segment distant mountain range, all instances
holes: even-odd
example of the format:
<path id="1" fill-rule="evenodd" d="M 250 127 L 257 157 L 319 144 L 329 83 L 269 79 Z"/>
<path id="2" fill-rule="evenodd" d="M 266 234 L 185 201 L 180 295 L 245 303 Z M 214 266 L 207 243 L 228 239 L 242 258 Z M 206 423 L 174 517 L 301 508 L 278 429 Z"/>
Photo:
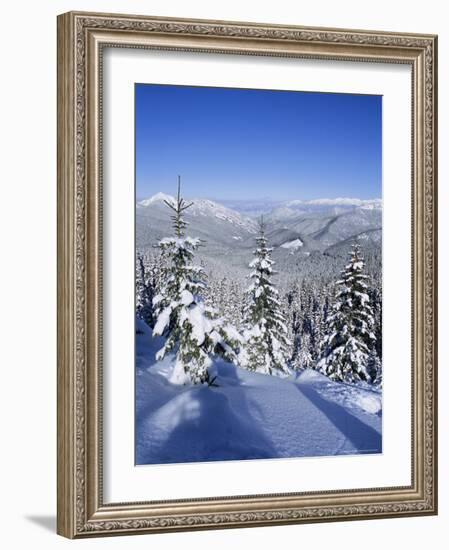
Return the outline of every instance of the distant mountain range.
<path id="1" fill-rule="evenodd" d="M 335 198 L 313 200 L 271 201 L 267 199 L 254 201 L 214 201 L 207 199 L 191 199 L 192 205 L 185 213 L 185 218 L 189 225 L 188 231 L 190 235 L 201 238 L 204 242 L 199 256 L 213 268 L 223 270 L 223 263 L 230 268 L 246 269 L 254 244 L 254 238 L 257 233 L 258 217 L 262 215 L 266 223 L 269 242 L 274 249 L 273 256 L 280 266 L 287 268 L 298 265 L 310 255 L 339 256 L 346 254 L 350 244 L 357 239 L 366 251 L 380 253 L 382 230 L 382 199 Z M 172 196 L 161 193 L 136 203 L 136 242 L 138 249 L 144 250 L 154 247 L 160 239 L 171 234 L 170 210 L 164 201 L 175 201 Z"/>
<path id="2" fill-rule="evenodd" d="M 221 204 L 246 215 L 255 216 L 262 214 L 268 214 L 278 209 L 287 209 L 295 211 L 299 211 L 308 212 L 325 207 L 338 209 L 350 207 L 381 208 L 382 204 L 381 199 L 337 198 L 333 199 L 321 198 L 323 199 L 276 201 L 268 199 L 250 200 L 226 200 L 216 201 Z"/>

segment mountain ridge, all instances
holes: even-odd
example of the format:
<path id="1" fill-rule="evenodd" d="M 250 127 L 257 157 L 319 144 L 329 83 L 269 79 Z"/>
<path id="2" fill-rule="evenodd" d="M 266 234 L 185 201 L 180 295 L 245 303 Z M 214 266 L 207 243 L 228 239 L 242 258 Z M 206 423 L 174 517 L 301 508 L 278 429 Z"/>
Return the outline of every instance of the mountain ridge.
<path id="1" fill-rule="evenodd" d="M 224 200 L 203 198 L 189 198 L 185 200 L 194 204 L 207 204 L 211 206 L 223 208 L 240 213 L 245 210 L 241 205 L 254 203 L 258 203 L 259 205 L 266 204 L 268 208 L 273 206 L 272 211 L 277 208 L 306 207 L 312 206 L 321 207 L 339 206 L 346 207 L 375 208 L 382 209 L 382 198 L 363 199 L 352 197 L 325 198 L 320 198 L 304 200 L 305 199 L 296 199 L 276 201 L 269 199 L 255 200 L 255 201 L 239 199 L 235 200 L 225 199 Z M 138 207 L 145 207 L 156 202 L 165 202 L 163 201 L 175 202 L 175 197 L 162 192 L 158 192 L 150 197 L 145 199 L 140 200 L 136 203 Z M 229 204 L 235 205 L 233 208 Z"/>
<path id="2" fill-rule="evenodd" d="M 288 273 L 305 268 L 304 263 L 327 262 L 326 258 L 339 258 L 346 255 L 352 242 L 361 241 L 367 254 L 379 256 L 381 250 L 382 230 L 382 199 L 315 199 L 311 201 L 286 201 L 282 209 L 276 208 L 264 214 L 267 238 L 274 249 L 273 260 Z M 203 244 L 198 252 L 199 258 L 212 269 L 222 273 L 230 270 L 244 272 L 250 259 L 258 229 L 258 222 L 255 216 L 248 215 L 209 199 L 185 199 L 193 205 L 184 212 L 184 218 L 188 225 L 188 233 L 201 239 Z M 175 198 L 162 192 L 137 203 L 136 214 L 136 245 L 139 250 L 148 250 L 154 248 L 159 240 L 171 234 L 171 212 L 164 201 L 173 202 Z"/>

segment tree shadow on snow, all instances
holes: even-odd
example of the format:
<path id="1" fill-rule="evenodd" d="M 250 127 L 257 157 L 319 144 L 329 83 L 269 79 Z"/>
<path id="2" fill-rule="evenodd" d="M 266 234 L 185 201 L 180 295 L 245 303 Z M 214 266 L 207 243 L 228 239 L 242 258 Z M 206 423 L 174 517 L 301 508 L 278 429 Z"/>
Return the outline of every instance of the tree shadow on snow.
<path id="1" fill-rule="evenodd" d="M 244 406 L 237 412 L 230 404 L 228 397 L 219 392 L 219 388 L 201 387 L 196 389 L 192 398 L 196 406 L 190 409 L 196 412 L 183 417 L 161 445 L 157 449 L 153 447 L 140 454 L 139 464 L 158 464 L 255 459 L 272 458 L 276 456 L 276 451 L 263 432 L 254 425 L 251 416 L 245 418 L 244 412 L 248 409 Z"/>
<path id="2" fill-rule="evenodd" d="M 356 417 L 339 404 L 324 399 L 317 390 L 305 384 L 300 386 L 296 386 L 299 391 L 313 403 L 352 444 L 359 453 L 377 453 L 382 452 L 382 435 L 373 428 L 363 422 Z"/>
<path id="3" fill-rule="evenodd" d="M 152 373 L 152 382 L 151 391 L 149 392 L 145 384 L 146 380 L 142 380 L 136 377 L 135 386 L 136 395 L 135 412 L 135 418 L 136 430 L 138 433 L 140 424 L 145 421 L 147 417 L 165 404 L 177 394 L 175 387 L 162 375 Z"/>
<path id="4" fill-rule="evenodd" d="M 223 362 L 219 366 L 217 370 L 217 382 L 219 386 L 226 386 L 226 391 L 227 397 L 234 397 L 229 400 L 229 405 L 237 414 L 250 421 L 252 426 L 252 431 L 259 431 L 258 438 L 265 438 L 267 448 L 269 439 L 264 428 L 264 412 L 263 408 L 256 399 L 249 399 L 250 392 L 248 384 L 245 380 L 244 374 L 247 372 Z M 271 441 L 272 452 L 269 457 L 262 458 L 279 458 L 279 452 Z M 264 377 L 267 375 L 257 375 Z"/>

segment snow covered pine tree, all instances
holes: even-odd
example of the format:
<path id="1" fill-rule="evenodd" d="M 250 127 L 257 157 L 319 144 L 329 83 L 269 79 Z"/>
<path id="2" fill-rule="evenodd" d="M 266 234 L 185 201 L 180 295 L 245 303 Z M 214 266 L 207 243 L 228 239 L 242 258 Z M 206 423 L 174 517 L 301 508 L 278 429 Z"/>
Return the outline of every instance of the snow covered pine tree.
<path id="1" fill-rule="evenodd" d="M 201 244 L 200 239 L 186 236 L 185 231 L 188 224 L 183 218 L 183 213 L 194 203 L 186 203 L 180 194 L 180 179 L 178 175 L 178 190 L 176 204 L 166 200 L 166 205 L 173 211 L 172 220 L 175 236 L 162 239 L 159 243 L 159 247 L 163 253 L 166 261 L 165 271 L 162 278 L 160 293 L 152 299 L 156 317 L 153 335 L 165 336 L 166 342 L 156 355 L 156 359 L 162 360 L 168 352 L 176 352 L 176 359 L 172 382 L 180 384 L 193 384 L 210 383 L 209 368 L 212 363 L 210 356 L 215 354 L 231 361 L 236 359 L 233 346 L 237 346 L 237 341 L 240 337 L 235 329 L 228 325 L 223 325 L 222 320 L 216 316 L 214 310 L 205 304 L 202 296 L 205 286 L 203 267 L 193 264 L 194 252 Z"/>
<path id="2" fill-rule="evenodd" d="M 259 224 L 259 234 L 256 239 L 257 247 L 254 252 L 255 258 L 249 265 L 252 270 L 249 276 L 252 282 L 246 294 L 244 318 L 245 324 L 244 338 L 246 343 L 244 351 L 240 359 L 241 364 L 249 370 L 272 375 L 289 376 L 287 365 L 287 349 L 290 343 L 287 337 L 287 329 L 278 296 L 278 292 L 271 281 L 271 277 L 275 273 L 272 268 L 274 263 L 271 257 L 272 248 L 268 248 L 265 233 L 265 225 L 261 217 Z"/>
<path id="3" fill-rule="evenodd" d="M 363 273 L 364 269 L 364 261 L 361 255 L 360 247 L 357 243 L 352 246 L 349 262 L 341 274 L 341 279 L 336 284 L 341 289 L 337 291 L 335 304 L 327 319 L 327 333 L 323 342 L 323 350 L 317 367 L 332 380 L 350 382 L 365 381 L 369 382 L 373 381 L 369 371 L 369 363 L 370 357 L 373 352 L 375 342 L 373 314 L 368 294 L 367 276 Z"/>

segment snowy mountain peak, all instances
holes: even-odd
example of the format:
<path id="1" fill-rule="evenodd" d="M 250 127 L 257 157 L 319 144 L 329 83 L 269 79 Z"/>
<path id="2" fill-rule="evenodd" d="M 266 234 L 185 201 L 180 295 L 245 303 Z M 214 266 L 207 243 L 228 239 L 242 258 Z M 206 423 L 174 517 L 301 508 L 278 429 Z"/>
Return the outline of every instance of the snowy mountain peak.
<path id="1" fill-rule="evenodd" d="M 175 200 L 173 196 L 166 194 L 162 192 L 159 192 L 149 198 L 143 200 L 139 202 L 138 203 L 139 206 L 148 206 L 156 202 L 160 202 L 164 201 L 175 202 Z"/>
<path id="2" fill-rule="evenodd" d="M 189 210 L 189 214 L 195 216 L 212 216 L 217 219 L 227 222 L 246 230 L 250 233 L 254 233 L 256 229 L 256 224 L 253 220 L 227 207 L 208 199 L 192 199 L 192 206 Z"/>
<path id="3" fill-rule="evenodd" d="M 237 236 L 243 239 L 257 232 L 257 224 L 255 220 L 245 215 L 226 207 L 221 204 L 206 198 L 195 198 L 185 197 L 185 202 L 188 207 L 184 212 L 185 219 L 193 235 L 209 240 L 218 230 L 218 239 L 226 242 L 235 244 L 236 240 L 231 236 Z M 157 234 L 163 236 L 160 232 L 166 223 L 171 225 L 171 214 L 170 209 L 166 207 L 165 201 L 175 205 L 176 199 L 172 196 L 160 192 L 148 198 L 137 203 L 137 216 L 139 224 L 143 223 L 145 233 L 151 226 L 153 236 Z"/>

